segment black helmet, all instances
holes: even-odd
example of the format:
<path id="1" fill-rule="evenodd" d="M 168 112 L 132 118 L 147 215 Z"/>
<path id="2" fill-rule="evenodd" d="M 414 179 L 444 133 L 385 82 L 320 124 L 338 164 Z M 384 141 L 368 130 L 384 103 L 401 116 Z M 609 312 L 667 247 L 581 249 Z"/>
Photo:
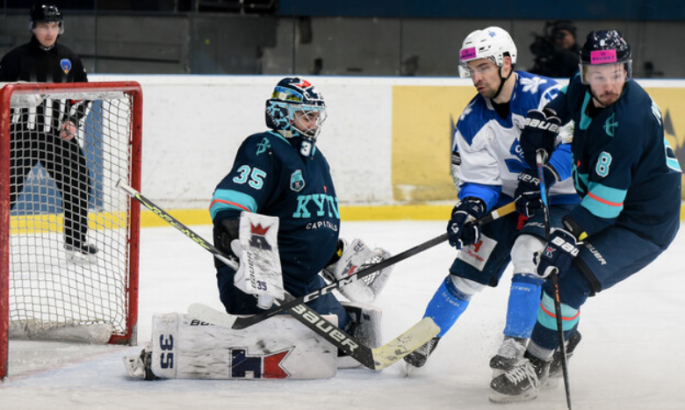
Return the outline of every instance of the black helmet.
<path id="1" fill-rule="evenodd" d="M 29 15 L 30 15 L 30 20 L 32 23 L 41 22 L 57 22 L 61 23 L 63 20 L 62 14 L 56 6 L 53 5 L 37 4 L 31 8 Z"/>
<path id="2" fill-rule="evenodd" d="M 64 30 L 63 16 L 59 9 L 55 5 L 35 4 L 31 9 L 29 15 L 30 17 L 29 30 L 35 29 L 36 23 L 41 22 L 58 22 L 60 29 L 58 34 L 63 34 Z"/>
<path id="3" fill-rule="evenodd" d="M 631 47 L 623 37 L 620 31 L 616 30 L 602 30 L 590 32 L 587 37 L 585 43 L 580 51 L 580 67 L 582 82 L 587 84 L 586 72 L 587 66 L 609 64 L 624 64 L 627 72 L 626 82 L 631 78 L 632 70 L 632 59 Z"/>

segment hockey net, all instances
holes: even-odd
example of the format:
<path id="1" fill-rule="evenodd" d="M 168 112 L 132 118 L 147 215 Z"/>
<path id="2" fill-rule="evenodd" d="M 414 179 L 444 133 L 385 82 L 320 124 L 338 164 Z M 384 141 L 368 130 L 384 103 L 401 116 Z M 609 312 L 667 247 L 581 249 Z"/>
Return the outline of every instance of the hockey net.
<path id="1" fill-rule="evenodd" d="M 142 120 L 142 92 L 139 84 L 132 82 L 45 84 L 14 83 L 0 86 L 0 380 L 8 374 L 8 338 L 136 344 L 138 267 L 139 207 L 115 186 L 120 179 L 140 190 L 140 167 Z M 63 123 L 71 119 L 78 125 L 77 137 L 70 146 L 58 135 Z M 81 252 L 88 243 L 97 248 L 97 253 Z M 69 164 L 63 159 L 68 155 L 80 157 Z M 77 224 L 75 214 L 82 216 Z"/>

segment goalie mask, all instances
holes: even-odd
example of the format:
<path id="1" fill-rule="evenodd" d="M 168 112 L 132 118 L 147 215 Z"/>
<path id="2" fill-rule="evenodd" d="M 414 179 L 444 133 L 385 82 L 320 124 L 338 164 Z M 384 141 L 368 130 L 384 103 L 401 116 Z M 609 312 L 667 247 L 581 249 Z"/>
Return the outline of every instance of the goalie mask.
<path id="1" fill-rule="evenodd" d="M 289 77 L 281 80 L 275 88 L 270 99 L 266 101 L 266 125 L 271 129 L 278 131 L 286 137 L 301 136 L 309 140 L 314 141 L 320 133 L 321 127 L 326 118 L 326 108 L 323 97 L 308 81 L 297 77 Z"/>
<path id="2" fill-rule="evenodd" d="M 624 83 L 631 79 L 632 71 L 632 58 L 631 48 L 618 30 L 602 30 L 589 32 L 585 43 L 580 51 L 580 71 L 582 83 L 588 85 L 592 82 L 619 80 Z M 608 66 L 611 65 L 622 65 L 625 70 L 625 79 L 622 74 L 617 78 L 608 78 L 604 76 L 600 78 L 593 79 L 588 76 L 591 67 L 596 66 Z"/>
<path id="3" fill-rule="evenodd" d="M 32 30 L 36 28 L 36 23 L 41 22 L 48 22 L 46 23 L 57 22 L 59 25 L 59 34 L 63 34 L 64 31 L 63 16 L 59 9 L 55 5 L 36 4 L 31 9 L 29 13 L 30 21 L 29 26 L 29 30 Z"/>
<path id="4" fill-rule="evenodd" d="M 516 46 L 508 32 L 501 28 L 492 26 L 482 30 L 477 30 L 469 34 L 465 39 L 460 50 L 460 56 L 459 69 L 460 77 L 465 78 L 471 77 L 471 73 L 467 62 L 479 59 L 488 59 L 499 67 L 499 74 L 502 81 L 493 99 L 500 93 L 505 81 L 512 75 L 517 59 L 517 50 Z M 505 56 L 510 56 L 512 68 L 506 78 L 502 77 L 502 70 Z"/>

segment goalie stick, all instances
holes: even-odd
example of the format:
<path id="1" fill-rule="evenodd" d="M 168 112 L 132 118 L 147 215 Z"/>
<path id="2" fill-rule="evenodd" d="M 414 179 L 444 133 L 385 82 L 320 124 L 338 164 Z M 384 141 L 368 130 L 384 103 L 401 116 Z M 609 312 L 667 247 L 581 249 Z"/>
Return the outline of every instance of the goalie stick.
<path id="1" fill-rule="evenodd" d="M 374 370 L 380 370 L 389 366 L 421 346 L 440 332 L 440 328 L 429 318 L 424 319 L 388 344 L 374 349 L 370 348 L 324 319 L 316 312 L 300 302 L 286 310 L 297 320 L 345 353 L 367 367 Z M 146 198 L 139 192 L 126 184 L 120 179 L 116 185 L 147 208 L 228 265 L 237 269 L 237 263 L 227 257 L 223 253 L 165 211 Z M 296 300 L 291 294 L 285 292 L 285 302 Z M 233 324 L 234 316 L 218 312 L 224 317 Z M 211 318 L 197 318 L 212 323 Z M 277 304 L 282 302 L 275 300 Z"/>

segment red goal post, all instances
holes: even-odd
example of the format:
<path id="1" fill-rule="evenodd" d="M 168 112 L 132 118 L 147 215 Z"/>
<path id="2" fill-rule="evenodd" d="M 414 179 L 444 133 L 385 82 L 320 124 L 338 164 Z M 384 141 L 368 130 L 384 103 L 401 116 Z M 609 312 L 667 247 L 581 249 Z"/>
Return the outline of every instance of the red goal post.
<path id="1" fill-rule="evenodd" d="M 9 338 L 101 342 L 136 345 L 137 334 L 140 206 L 115 186 L 120 178 L 136 189 L 140 189 L 142 138 L 142 88 L 137 82 L 96 82 L 92 83 L 16 83 L 0 84 L 0 381 L 8 375 Z M 64 211 L 72 207 L 66 198 L 57 181 L 72 177 L 54 177 L 59 172 L 41 162 L 41 158 L 66 155 L 64 149 L 52 144 L 61 122 L 53 113 L 62 118 L 77 118 L 78 128 L 76 140 L 87 168 L 87 217 L 86 240 L 99 250 L 88 259 L 75 259 L 68 251 L 67 238 L 73 218 Z M 10 178 L 10 161 L 28 157 L 20 169 Z M 17 174 L 26 175 L 22 183 L 18 181 Z M 12 204 L 9 196 L 12 191 L 16 194 Z M 79 114 L 74 114 L 77 106 L 82 107 Z M 63 163 L 58 169 L 67 169 Z"/>

